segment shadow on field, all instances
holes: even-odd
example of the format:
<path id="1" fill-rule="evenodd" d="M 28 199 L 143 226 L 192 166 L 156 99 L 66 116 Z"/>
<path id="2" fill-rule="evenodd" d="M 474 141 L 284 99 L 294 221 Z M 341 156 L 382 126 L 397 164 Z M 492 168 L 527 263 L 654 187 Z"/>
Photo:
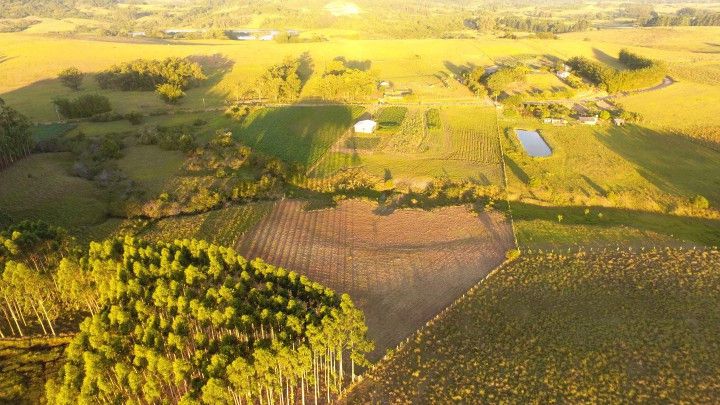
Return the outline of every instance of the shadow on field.
<path id="1" fill-rule="evenodd" d="M 635 166 L 638 173 L 661 190 L 667 193 L 693 198 L 694 196 L 701 195 L 709 199 L 713 207 L 720 207 L 720 152 L 670 133 L 658 132 L 643 127 L 627 126 L 622 128 L 616 128 L 595 132 L 596 139 Z"/>
<path id="2" fill-rule="evenodd" d="M 605 64 L 613 67 L 617 67 L 619 63 L 617 58 L 614 57 L 597 48 L 593 48 L 593 53 L 596 59 Z"/>
<path id="3" fill-rule="evenodd" d="M 258 110 L 248 118 L 248 124 L 243 126 L 236 134 L 243 142 L 265 154 L 275 156 L 289 163 L 309 166 L 316 162 L 351 126 L 354 118 L 353 107 L 341 105 L 328 105 L 311 107 L 297 106 L 275 107 Z"/>
<path id="4" fill-rule="evenodd" d="M 515 176 L 521 181 L 526 184 L 530 183 L 530 179 L 526 172 L 516 163 L 513 159 L 506 155 L 505 160 L 507 165 Z"/>
<path id="5" fill-rule="evenodd" d="M 339 56 L 333 59 L 340 62 L 348 69 L 354 69 L 364 71 L 370 70 L 372 64 L 372 60 L 351 60 L 345 59 L 347 58 L 343 56 Z"/>
<path id="6" fill-rule="evenodd" d="M 0 55 L 0 64 L 6 62 L 6 61 L 14 59 L 16 57 L 9 57 L 2 55 Z"/>
<path id="7" fill-rule="evenodd" d="M 478 66 L 471 62 L 464 64 L 457 65 L 451 61 L 446 60 L 443 63 L 446 69 L 452 73 L 454 77 L 458 80 L 464 77 L 465 74 L 472 71 L 478 67 Z"/>
<path id="8" fill-rule="evenodd" d="M 223 78 L 226 74 L 232 71 L 235 61 L 234 61 L 219 53 L 216 53 L 211 55 L 191 55 L 187 57 L 187 59 L 200 65 L 208 79 L 202 83 L 202 87 L 214 88 Z"/>
<path id="9" fill-rule="evenodd" d="M 572 225 L 595 226 L 605 228 L 624 226 L 641 230 L 669 236 L 680 240 L 712 246 L 720 245 L 720 220 L 678 216 L 667 214 L 599 206 L 542 206 L 517 201 L 512 203 L 513 217 L 515 221 L 527 221 L 540 220 L 558 223 L 558 217 L 562 216 L 562 225 Z M 602 214 L 601 218 L 598 214 Z"/>

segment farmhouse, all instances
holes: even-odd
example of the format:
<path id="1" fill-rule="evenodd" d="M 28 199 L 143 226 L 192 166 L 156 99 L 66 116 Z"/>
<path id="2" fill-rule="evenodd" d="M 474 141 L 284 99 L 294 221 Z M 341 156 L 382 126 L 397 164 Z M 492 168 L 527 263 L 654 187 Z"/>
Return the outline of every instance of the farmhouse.
<path id="1" fill-rule="evenodd" d="M 566 79 L 570 76 L 570 72 L 568 71 L 560 71 L 556 73 L 557 77 L 564 80 L 565 79 Z"/>
<path id="2" fill-rule="evenodd" d="M 621 118 L 613 118 L 613 123 L 617 126 L 621 126 L 625 125 L 625 120 Z"/>
<path id="3" fill-rule="evenodd" d="M 377 126 L 377 122 L 373 120 L 368 119 L 362 120 L 357 122 L 354 126 L 354 133 L 364 133 L 369 134 L 373 133 Z"/>
<path id="4" fill-rule="evenodd" d="M 580 122 L 584 124 L 593 126 L 598 124 L 598 116 L 581 116 L 577 118 Z"/>

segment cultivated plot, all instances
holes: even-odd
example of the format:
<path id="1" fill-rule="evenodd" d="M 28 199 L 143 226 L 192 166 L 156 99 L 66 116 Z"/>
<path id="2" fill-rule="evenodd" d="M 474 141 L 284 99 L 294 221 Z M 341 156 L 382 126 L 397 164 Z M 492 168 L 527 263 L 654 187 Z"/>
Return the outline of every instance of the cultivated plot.
<path id="1" fill-rule="evenodd" d="M 476 215 L 466 207 L 448 207 L 432 211 L 399 210 L 389 215 L 377 215 L 375 203 L 358 200 L 344 201 L 336 208 L 307 212 L 305 201 L 283 200 L 252 230 L 248 232 L 237 246 L 239 252 L 249 258 L 260 257 L 270 263 L 300 272 L 340 292 L 347 292 L 365 313 L 371 336 L 376 342 L 375 358 L 394 346 L 448 305 L 504 260 L 506 251 L 513 247 L 512 231 L 504 216 L 495 212 Z"/>

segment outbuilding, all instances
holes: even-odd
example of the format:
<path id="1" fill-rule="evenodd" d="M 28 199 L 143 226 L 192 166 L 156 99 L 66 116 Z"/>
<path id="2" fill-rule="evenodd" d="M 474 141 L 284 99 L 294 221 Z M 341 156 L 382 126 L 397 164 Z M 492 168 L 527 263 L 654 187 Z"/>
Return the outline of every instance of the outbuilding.
<path id="1" fill-rule="evenodd" d="M 369 134 L 373 133 L 377 126 L 377 122 L 373 120 L 367 119 L 366 120 L 362 120 L 355 123 L 354 128 L 354 133 L 364 133 Z"/>
<path id="2" fill-rule="evenodd" d="M 598 124 L 598 116 L 580 116 L 578 119 L 580 122 L 586 125 L 590 125 L 593 126 Z"/>

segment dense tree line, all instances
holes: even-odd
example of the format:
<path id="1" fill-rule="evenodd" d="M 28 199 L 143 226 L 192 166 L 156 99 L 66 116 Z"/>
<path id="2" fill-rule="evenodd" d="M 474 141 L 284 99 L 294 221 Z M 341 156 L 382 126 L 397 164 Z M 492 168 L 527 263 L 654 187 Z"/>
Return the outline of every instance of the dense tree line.
<path id="1" fill-rule="evenodd" d="M 624 64 L 629 69 L 625 70 L 619 70 L 591 60 L 584 57 L 574 57 L 567 61 L 567 65 L 572 68 L 574 72 L 582 76 L 593 84 L 602 88 L 611 93 L 622 91 L 627 91 L 650 87 L 661 82 L 666 74 L 666 67 L 658 61 L 647 59 L 634 54 L 626 50 L 620 50 L 620 62 Z"/>
<path id="2" fill-rule="evenodd" d="M 651 15 L 644 23 L 645 26 L 720 26 L 720 12 L 709 11 L 686 7 L 677 11 L 674 15 L 670 14 L 661 14 L 654 11 Z"/>
<path id="3" fill-rule="evenodd" d="M 170 58 L 162 60 L 153 60 L 139 59 L 134 61 L 116 65 L 95 75 L 101 89 L 110 89 L 126 91 L 157 91 L 162 98 L 169 102 L 175 102 L 184 96 L 184 91 L 195 86 L 207 78 L 200 65 L 185 58 Z"/>
<path id="4" fill-rule="evenodd" d="M 74 304 L 92 314 L 80 325 L 80 331 L 66 351 L 66 362 L 58 376 L 47 383 L 47 400 L 52 404 L 108 402 L 119 403 L 225 403 L 230 404 L 331 402 L 356 375 L 356 365 L 366 365 L 364 355 L 373 348 L 367 338 L 363 315 L 345 294 L 341 296 L 303 276 L 266 264 L 260 260 L 249 262 L 230 249 L 192 240 L 150 244 L 128 238 L 90 244 L 89 252 L 79 260 L 63 259 L 57 272 L 73 276 L 62 280 L 61 286 Z"/>
<path id="5" fill-rule="evenodd" d="M 583 19 L 569 23 L 564 21 L 554 20 L 550 20 L 542 18 L 521 17 L 513 16 L 505 16 L 497 19 L 495 23 L 498 28 L 527 32 L 544 33 L 553 33 L 558 34 L 560 33 L 586 31 L 591 27 L 591 23 L 587 20 Z M 482 22 L 487 26 L 487 22 Z"/>
<path id="6" fill-rule="evenodd" d="M 0 98 L 0 169 L 7 167 L 15 161 L 29 155 L 33 146 L 33 141 L 30 132 L 30 124 L 26 117 L 5 104 L 4 100 Z"/>

